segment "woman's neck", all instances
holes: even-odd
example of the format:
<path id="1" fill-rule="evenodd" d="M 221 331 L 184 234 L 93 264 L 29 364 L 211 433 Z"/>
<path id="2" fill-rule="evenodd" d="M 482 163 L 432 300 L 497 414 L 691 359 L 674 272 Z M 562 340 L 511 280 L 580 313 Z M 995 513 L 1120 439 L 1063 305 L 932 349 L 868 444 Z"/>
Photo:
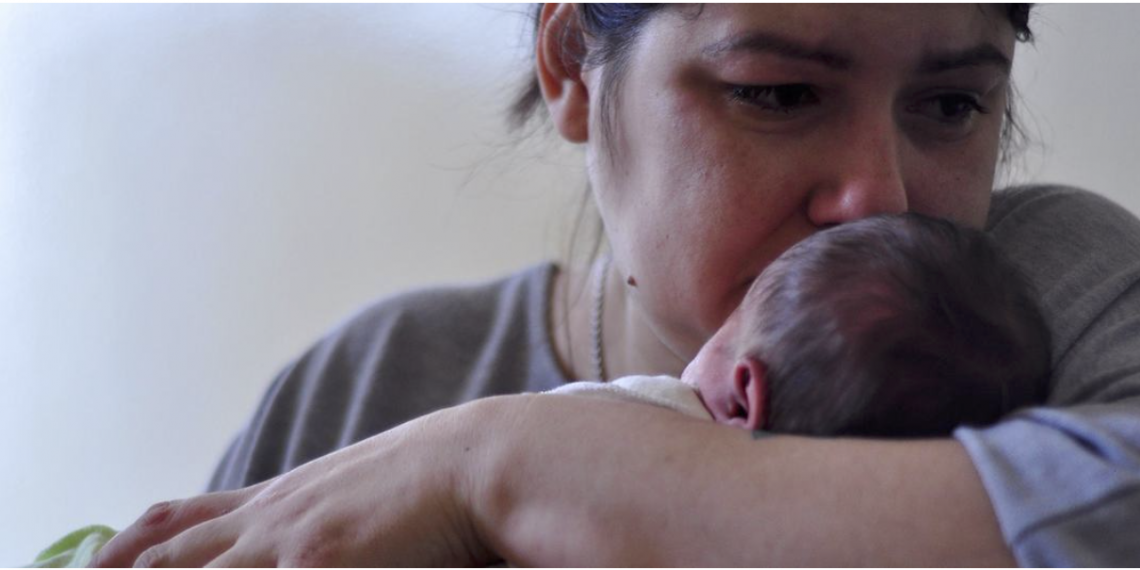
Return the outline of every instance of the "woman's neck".
<path id="1" fill-rule="evenodd" d="M 611 270 L 605 277 L 603 284 L 600 330 L 604 367 L 608 381 L 623 376 L 637 374 L 665 374 L 679 376 L 687 362 L 671 350 L 655 332 L 635 303 L 629 302 L 626 289 L 619 272 Z M 594 356 L 597 336 L 591 315 L 598 300 L 593 280 L 599 269 L 596 263 L 592 268 L 572 268 L 560 271 L 555 275 L 551 295 L 551 333 L 559 361 L 568 377 L 574 379 L 596 379 Z"/>

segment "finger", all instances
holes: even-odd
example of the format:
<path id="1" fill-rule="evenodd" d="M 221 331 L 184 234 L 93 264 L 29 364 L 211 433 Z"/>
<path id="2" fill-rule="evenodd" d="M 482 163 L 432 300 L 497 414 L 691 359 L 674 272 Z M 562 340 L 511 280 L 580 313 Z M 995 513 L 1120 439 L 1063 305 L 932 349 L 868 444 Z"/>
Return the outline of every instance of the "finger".
<path id="1" fill-rule="evenodd" d="M 134 562 L 135 567 L 153 568 L 160 567 L 199 567 L 212 560 L 233 546 L 238 541 L 238 531 L 231 518 L 219 518 L 199 524 L 178 535 L 171 540 L 145 550 Z"/>
<path id="2" fill-rule="evenodd" d="M 210 568 L 265 568 L 278 567 L 277 560 L 267 552 L 255 552 L 240 542 L 224 552 L 203 567 Z"/>
<path id="3" fill-rule="evenodd" d="M 92 563 L 92 567 L 122 567 L 131 566 L 139 555 L 150 547 L 163 543 L 190 527 L 227 513 L 242 505 L 248 495 L 245 488 L 241 490 L 213 493 L 184 500 L 159 503 L 151 507 L 133 524 L 113 538 L 100 552 Z"/>

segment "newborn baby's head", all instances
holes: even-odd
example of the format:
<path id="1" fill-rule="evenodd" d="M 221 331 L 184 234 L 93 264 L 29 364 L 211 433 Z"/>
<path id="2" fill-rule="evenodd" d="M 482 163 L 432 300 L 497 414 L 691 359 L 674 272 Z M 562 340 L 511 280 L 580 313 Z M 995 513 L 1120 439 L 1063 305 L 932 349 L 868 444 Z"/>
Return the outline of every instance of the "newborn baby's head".
<path id="1" fill-rule="evenodd" d="M 961 424 L 986 425 L 1015 408 L 1044 401 L 1050 368 L 1048 331 L 1022 275 L 1002 258 L 984 233 L 916 214 L 870 218 L 834 227 L 803 240 L 774 261 L 755 282 L 743 302 L 685 371 L 682 379 L 699 388 L 703 401 L 718 422 L 750 428 L 809 435 L 851 435 L 912 437 L 945 435 Z"/>

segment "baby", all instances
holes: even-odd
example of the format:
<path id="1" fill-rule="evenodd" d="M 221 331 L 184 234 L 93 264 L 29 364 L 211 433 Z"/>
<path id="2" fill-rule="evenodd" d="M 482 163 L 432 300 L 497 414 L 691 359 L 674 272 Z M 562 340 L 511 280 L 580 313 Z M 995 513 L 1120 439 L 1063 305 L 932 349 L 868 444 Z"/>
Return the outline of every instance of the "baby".
<path id="1" fill-rule="evenodd" d="M 1044 402 L 1050 369 L 1048 331 L 1022 276 L 1004 261 L 984 233 L 916 214 L 869 218 L 828 229 L 803 240 L 774 261 L 754 283 L 741 304 L 677 379 L 666 377 L 626 377 L 610 383 L 577 382 L 552 392 L 602 394 L 649 402 L 728 425 L 789 434 L 836 436 L 918 437 L 947 435 L 960 424 L 987 425 L 1017 407 Z"/>

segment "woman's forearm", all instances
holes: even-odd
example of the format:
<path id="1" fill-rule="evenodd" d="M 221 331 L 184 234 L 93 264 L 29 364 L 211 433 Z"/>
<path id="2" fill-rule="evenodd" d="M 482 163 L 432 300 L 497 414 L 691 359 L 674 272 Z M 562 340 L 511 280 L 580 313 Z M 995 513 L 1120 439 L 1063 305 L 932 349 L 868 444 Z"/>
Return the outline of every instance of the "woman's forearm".
<path id="1" fill-rule="evenodd" d="M 884 565 L 1011 565 L 1015 562 L 1004 543 L 987 496 L 965 450 L 953 440 L 887 441 L 777 437 L 756 440 L 749 432 L 690 419 L 673 412 L 637 404 L 547 395 L 504 398 L 498 433 L 489 434 L 484 475 L 474 483 L 474 518 L 485 540 L 509 561 L 527 565 L 775 565 L 779 566 Z"/>

